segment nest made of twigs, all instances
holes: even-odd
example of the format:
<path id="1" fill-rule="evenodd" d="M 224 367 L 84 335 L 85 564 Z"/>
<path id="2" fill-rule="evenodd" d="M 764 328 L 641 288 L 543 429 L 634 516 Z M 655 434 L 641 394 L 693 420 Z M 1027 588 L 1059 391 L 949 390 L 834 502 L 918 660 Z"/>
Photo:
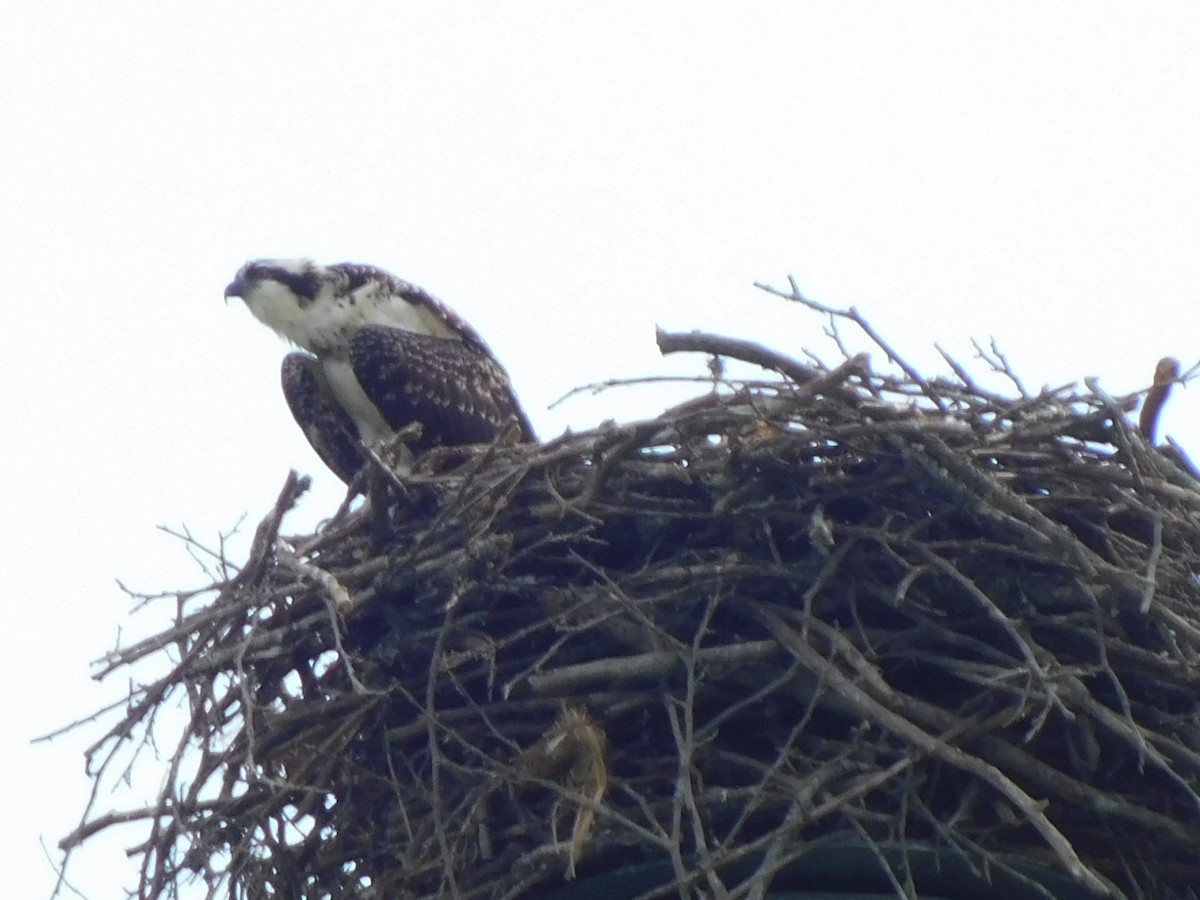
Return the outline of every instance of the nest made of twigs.
<path id="1" fill-rule="evenodd" d="M 166 788 L 152 809 L 89 819 L 64 845 L 131 817 L 148 822 L 139 897 L 172 896 L 187 876 L 234 897 L 518 897 L 622 864 L 666 859 L 668 878 L 644 896 L 755 896 L 791 863 L 845 838 L 876 848 L 899 897 L 921 893 L 903 849 L 941 848 L 986 880 L 1002 873 L 1032 887 L 1031 865 L 1100 896 L 1168 898 L 1200 882 L 1200 585 L 1200 486 L 1185 466 L 1154 449 L 1126 419 L 1131 398 L 1110 398 L 1093 385 L 1003 396 L 981 388 L 957 365 L 954 380 L 874 372 L 863 355 L 833 367 L 796 363 L 742 343 L 694 335 L 660 335 L 664 349 L 697 349 L 755 360 L 785 377 L 709 394 L 652 421 L 604 428 L 537 446 L 486 448 L 447 472 L 430 456 L 381 509 L 343 511 L 315 535 L 280 540 L 280 524 L 304 485 L 292 477 L 239 573 L 215 585 L 216 597 L 184 596 L 173 630 L 110 656 L 104 674 L 169 651 L 178 657 L 168 676 L 139 688 L 97 754 L 137 739 L 171 695 L 186 694 L 189 714 Z"/>

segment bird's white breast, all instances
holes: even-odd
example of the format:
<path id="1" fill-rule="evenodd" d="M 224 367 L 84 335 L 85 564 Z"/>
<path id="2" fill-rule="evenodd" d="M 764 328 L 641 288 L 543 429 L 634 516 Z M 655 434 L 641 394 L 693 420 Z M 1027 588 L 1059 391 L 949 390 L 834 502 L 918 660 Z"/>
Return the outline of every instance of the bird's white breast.
<path id="1" fill-rule="evenodd" d="M 321 359 L 322 371 L 340 406 L 351 416 L 358 428 L 361 439 L 369 446 L 378 446 L 391 438 L 394 432 L 362 389 L 348 360 L 333 356 L 328 356 Z"/>

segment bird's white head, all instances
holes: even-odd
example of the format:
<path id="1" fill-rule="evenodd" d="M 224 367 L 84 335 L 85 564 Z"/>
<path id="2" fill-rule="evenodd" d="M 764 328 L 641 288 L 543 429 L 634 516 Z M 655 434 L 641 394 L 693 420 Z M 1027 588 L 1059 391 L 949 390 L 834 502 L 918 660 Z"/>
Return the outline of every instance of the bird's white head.
<path id="1" fill-rule="evenodd" d="M 300 346 L 311 349 L 313 312 L 323 306 L 332 305 L 336 287 L 327 270 L 308 259 L 266 259 L 252 261 L 243 266 L 225 290 L 225 297 L 240 297 L 255 317 L 283 337 Z"/>
<path id="2" fill-rule="evenodd" d="M 462 339 L 469 328 L 426 293 L 378 268 L 353 264 L 319 265 L 309 259 L 267 259 L 247 262 L 225 290 L 225 297 L 240 297 L 255 317 L 290 342 L 319 355 L 338 351 L 355 329 L 367 324 L 387 325 L 439 337 Z"/>

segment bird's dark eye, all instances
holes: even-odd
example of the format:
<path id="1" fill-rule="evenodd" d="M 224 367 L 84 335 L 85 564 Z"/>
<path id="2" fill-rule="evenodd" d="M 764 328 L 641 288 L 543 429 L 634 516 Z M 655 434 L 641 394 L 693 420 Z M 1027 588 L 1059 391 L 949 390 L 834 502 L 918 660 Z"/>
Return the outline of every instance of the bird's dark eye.
<path id="1" fill-rule="evenodd" d="M 301 300 L 311 301 L 315 299 L 321 285 L 321 279 L 316 272 L 308 269 L 298 272 L 275 267 L 266 267 L 253 273 L 254 278 L 264 280 L 268 279 L 276 281 L 286 286 Z"/>

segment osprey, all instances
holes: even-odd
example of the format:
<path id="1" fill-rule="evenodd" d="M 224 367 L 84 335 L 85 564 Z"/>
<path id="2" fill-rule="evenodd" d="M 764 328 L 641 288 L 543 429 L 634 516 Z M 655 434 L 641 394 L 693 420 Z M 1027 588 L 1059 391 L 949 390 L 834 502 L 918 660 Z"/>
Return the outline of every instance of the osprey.
<path id="1" fill-rule="evenodd" d="M 241 298 L 256 318 L 302 350 L 287 354 L 282 365 L 282 385 L 290 410 L 320 458 L 344 481 L 350 483 L 364 463 L 363 448 L 381 448 L 402 428 L 416 421 L 422 426 L 421 434 L 407 445 L 414 454 L 433 447 L 491 442 L 505 435 L 532 442 L 533 431 L 514 394 L 508 376 L 475 330 L 431 294 L 376 267 L 348 263 L 320 266 L 308 259 L 251 261 L 242 267 L 225 291 L 225 296 Z"/>

